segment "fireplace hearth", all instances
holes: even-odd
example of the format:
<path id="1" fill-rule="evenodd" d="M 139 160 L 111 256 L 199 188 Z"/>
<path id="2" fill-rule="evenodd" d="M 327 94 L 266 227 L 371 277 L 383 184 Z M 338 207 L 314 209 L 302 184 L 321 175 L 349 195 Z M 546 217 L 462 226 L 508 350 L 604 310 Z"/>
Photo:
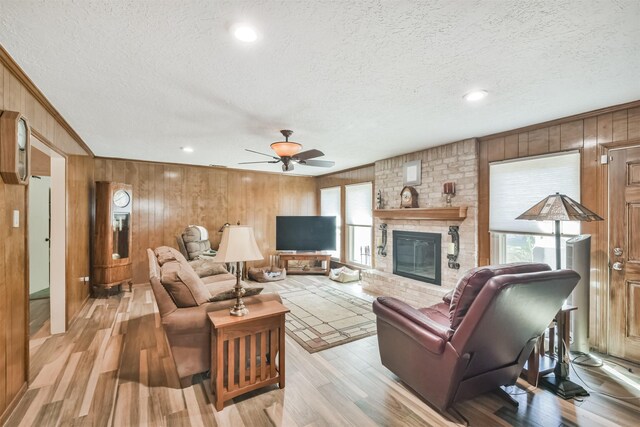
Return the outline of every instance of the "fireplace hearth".
<path id="1" fill-rule="evenodd" d="M 433 233 L 401 231 L 393 230 L 393 274 L 441 286 L 441 234 Z"/>

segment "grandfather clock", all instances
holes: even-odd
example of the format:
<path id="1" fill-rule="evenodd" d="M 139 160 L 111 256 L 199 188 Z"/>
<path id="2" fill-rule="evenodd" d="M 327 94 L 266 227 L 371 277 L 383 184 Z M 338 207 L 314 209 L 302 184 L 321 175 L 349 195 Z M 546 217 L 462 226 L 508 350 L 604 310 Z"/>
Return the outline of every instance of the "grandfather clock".
<path id="1" fill-rule="evenodd" d="M 95 219 L 93 237 L 93 293 L 96 294 L 100 290 L 104 290 L 108 293 L 110 289 L 117 286 L 120 291 L 122 284 L 128 284 L 131 292 L 132 280 L 132 264 L 130 255 L 132 246 L 132 228 L 131 224 L 132 210 L 132 187 L 126 184 L 100 181 L 96 183 L 96 194 Z"/>

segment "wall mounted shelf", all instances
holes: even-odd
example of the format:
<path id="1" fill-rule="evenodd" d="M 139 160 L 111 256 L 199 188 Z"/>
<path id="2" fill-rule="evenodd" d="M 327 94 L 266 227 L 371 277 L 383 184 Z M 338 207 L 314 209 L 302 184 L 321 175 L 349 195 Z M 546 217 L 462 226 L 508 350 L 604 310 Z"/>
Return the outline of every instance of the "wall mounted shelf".
<path id="1" fill-rule="evenodd" d="M 374 218 L 387 219 L 403 219 L 426 220 L 439 220 L 462 221 L 467 217 L 467 206 L 461 206 L 459 207 L 427 208 L 381 209 L 374 209 L 373 214 Z"/>

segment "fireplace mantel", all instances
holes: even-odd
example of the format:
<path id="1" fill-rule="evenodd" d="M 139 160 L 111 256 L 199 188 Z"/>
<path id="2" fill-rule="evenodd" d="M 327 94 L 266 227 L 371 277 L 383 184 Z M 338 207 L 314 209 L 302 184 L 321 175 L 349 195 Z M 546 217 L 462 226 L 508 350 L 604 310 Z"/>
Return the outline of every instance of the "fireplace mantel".
<path id="1" fill-rule="evenodd" d="M 467 206 L 461 206 L 459 207 L 429 208 L 378 209 L 373 210 L 373 215 L 375 218 L 386 219 L 399 219 L 428 220 L 442 220 L 463 221 L 467 216 Z"/>

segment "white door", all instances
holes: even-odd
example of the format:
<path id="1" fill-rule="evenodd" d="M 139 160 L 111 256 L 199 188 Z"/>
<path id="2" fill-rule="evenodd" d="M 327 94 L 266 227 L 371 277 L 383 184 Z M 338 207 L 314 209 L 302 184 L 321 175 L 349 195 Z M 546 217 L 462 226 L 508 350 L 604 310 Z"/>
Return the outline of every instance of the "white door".
<path id="1" fill-rule="evenodd" d="M 29 207 L 28 211 L 29 241 L 29 291 L 30 295 L 40 296 L 50 287 L 50 247 L 49 243 L 50 235 L 50 195 L 51 181 L 50 177 L 44 176 L 40 177 L 31 177 L 29 184 Z"/>

